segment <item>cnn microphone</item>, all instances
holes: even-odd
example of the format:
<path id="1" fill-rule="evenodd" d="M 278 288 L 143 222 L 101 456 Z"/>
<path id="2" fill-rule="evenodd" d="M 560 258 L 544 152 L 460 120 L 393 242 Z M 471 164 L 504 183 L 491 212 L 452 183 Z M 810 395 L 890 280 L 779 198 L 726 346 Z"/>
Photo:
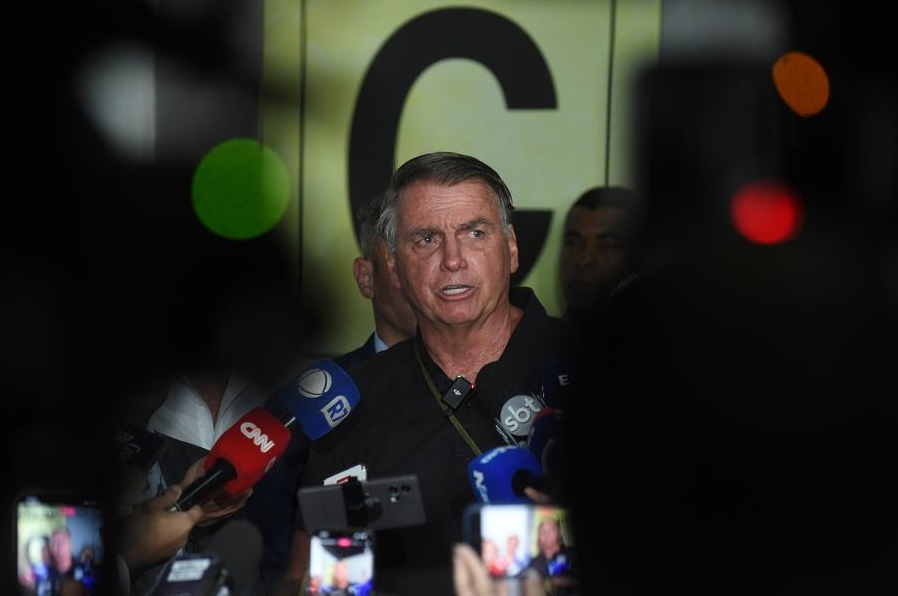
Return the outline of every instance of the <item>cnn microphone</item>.
<path id="1" fill-rule="evenodd" d="M 519 446 L 501 446 L 484 453 L 468 463 L 468 476 L 475 494 L 481 503 L 500 503 L 531 502 L 524 492 L 525 487 L 531 487 L 546 493 L 546 481 L 538 460 L 528 448 Z"/>
<path id="2" fill-rule="evenodd" d="M 284 423 L 289 427 L 297 422 L 302 433 L 310 439 L 317 439 L 329 432 L 343 421 L 361 400 L 359 391 L 349 374 L 332 360 L 325 359 L 309 367 L 276 392 L 274 397 L 280 402 L 282 408 L 293 418 Z"/>
<path id="3" fill-rule="evenodd" d="M 205 474 L 189 485 L 174 506 L 174 510 L 185 511 L 206 500 L 221 488 L 234 497 L 255 485 L 274 464 L 287 447 L 292 435 L 284 423 L 261 406 L 251 410 L 225 431 L 212 447 L 204 462 Z"/>

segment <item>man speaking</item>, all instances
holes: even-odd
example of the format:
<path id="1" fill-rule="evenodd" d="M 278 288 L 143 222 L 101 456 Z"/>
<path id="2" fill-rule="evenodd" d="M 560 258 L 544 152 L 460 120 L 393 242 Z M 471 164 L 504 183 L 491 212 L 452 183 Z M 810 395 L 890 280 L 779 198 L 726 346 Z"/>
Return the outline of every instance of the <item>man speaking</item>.
<path id="1" fill-rule="evenodd" d="M 466 473 L 470 461 L 492 448 L 520 443 L 502 424 L 507 402 L 528 395 L 536 402 L 544 398 L 544 369 L 565 361 L 572 331 L 565 321 L 549 316 L 530 288 L 510 288 L 511 275 L 518 269 L 518 245 L 512 221 L 513 204 L 510 190 L 495 171 L 475 157 L 441 151 L 414 157 L 396 170 L 387 189 L 377 230 L 388 246 L 388 265 L 393 283 L 400 287 L 419 322 L 416 335 L 374 356 L 354 369 L 352 375 L 362 395 L 359 407 L 337 430 L 314 442 L 302 481 L 303 486 L 318 486 L 326 478 L 359 463 L 367 465 L 369 479 L 411 473 L 418 475 L 427 521 L 417 526 L 378 531 L 374 590 L 387 594 L 452 594 L 452 544 L 462 541 L 462 509 L 477 500 Z M 527 428 L 516 430 L 526 438 Z"/>

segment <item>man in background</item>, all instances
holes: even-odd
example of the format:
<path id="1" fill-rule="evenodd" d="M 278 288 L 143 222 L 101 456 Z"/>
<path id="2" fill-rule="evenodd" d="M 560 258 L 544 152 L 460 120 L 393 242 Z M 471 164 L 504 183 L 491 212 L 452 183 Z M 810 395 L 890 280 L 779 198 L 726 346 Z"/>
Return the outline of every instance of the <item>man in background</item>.
<path id="1" fill-rule="evenodd" d="M 391 283 L 386 263 L 387 255 L 386 245 L 376 232 L 377 221 L 380 214 L 383 197 L 379 194 L 358 210 L 357 219 L 361 255 L 353 260 L 353 274 L 361 294 L 371 301 L 375 328 L 364 344 L 353 350 L 335 358 L 334 361 L 345 370 L 402 340 L 414 335 L 416 323 L 414 314 L 398 286 Z"/>
<path id="2" fill-rule="evenodd" d="M 642 256 L 637 227 L 638 197 L 634 191 L 622 186 L 590 187 L 571 206 L 565 219 L 563 245 L 560 254 L 559 268 L 562 294 L 566 308 L 562 317 L 575 321 L 590 317 L 620 283 L 640 271 Z"/>

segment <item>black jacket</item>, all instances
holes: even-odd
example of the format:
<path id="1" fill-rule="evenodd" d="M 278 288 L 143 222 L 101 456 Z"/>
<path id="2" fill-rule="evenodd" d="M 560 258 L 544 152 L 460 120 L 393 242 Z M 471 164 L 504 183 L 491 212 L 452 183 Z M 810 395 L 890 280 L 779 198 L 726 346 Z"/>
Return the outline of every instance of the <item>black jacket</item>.
<path id="1" fill-rule="evenodd" d="M 465 506 L 476 501 L 468 476 L 467 465 L 476 455 L 440 408 L 422 372 L 414 350 L 417 342 L 423 363 L 441 396 L 453 383 L 428 356 L 418 334 L 360 363 L 351 373 L 361 393 L 361 401 L 347 419 L 331 433 L 314 442 L 302 480 L 302 486 L 320 485 L 324 478 L 362 462 L 367 466 L 369 479 L 411 473 L 418 476 L 427 520 L 422 526 L 377 531 L 374 589 L 385 594 L 452 594 L 451 546 L 463 539 L 462 518 Z M 501 357 L 478 371 L 476 387 L 454 413 L 482 452 L 507 444 L 495 426 L 510 398 L 541 395 L 546 392 L 546 370 L 555 375 L 569 356 L 572 331 L 568 323 L 549 315 L 529 288 L 513 288 L 510 293 L 511 302 L 525 311 Z"/>

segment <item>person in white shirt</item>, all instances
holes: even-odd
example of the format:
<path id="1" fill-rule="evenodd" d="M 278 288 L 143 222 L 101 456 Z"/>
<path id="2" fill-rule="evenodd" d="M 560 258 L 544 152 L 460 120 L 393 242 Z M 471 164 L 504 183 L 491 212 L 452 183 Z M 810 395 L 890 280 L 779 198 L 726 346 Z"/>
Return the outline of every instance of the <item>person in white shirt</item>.
<path id="1" fill-rule="evenodd" d="M 165 399 L 150 416 L 145 429 L 165 436 L 169 440 L 165 451 L 174 450 L 181 454 L 175 457 L 164 457 L 151 468 L 148 474 L 149 482 L 146 497 L 151 498 L 160 494 L 170 483 L 183 477 L 187 467 L 211 448 L 223 433 L 253 408 L 263 405 L 268 395 L 245 376 L 234 372 L 214 372 L 179 376 L 171 381 Z M 190 449 L 191 445 L 201 449 Z"/>
<path id="2" fill-rule="evenodd" d="M 144 395 L 134 400 L 137 409 L 143 411 L 142 418 L 131 416 L 129 420 L 164 438 L 164 446 L 158 458 L 147 470 L 143 498 L 150 500 L 165 494 L 168 489 L 188 476 L 198 477 L 196 466 L 223 434 L 251 409 L 264 404 L 269 394 L 244 374 L 206 365 L 199 373 L 180 374 L 156 384 Z M 253 492 L 249 489 L 239 500 L 238 512 L 223 516 L 207 517 L 192 529 L 183 547 L 184 552 L 203 552 L 212 536 L 233 517 L 244 517 L 243 507 Z M 147 571 L 139 581 L 135 581 L 137 592 L 151 585 L 162 566 L 158 566 Z"/>
<path id="3" fill-rule="evenodd" d="M 222 372 L 192 376 L 182 375 L 171 382 L 166 399 L 153 413 L 148 420 L 147 429 L 209 450 L 224 432 L 252 408 L 262 405 L 267 397 L 265 393 L 244 376 L 236 373 Z"/>

